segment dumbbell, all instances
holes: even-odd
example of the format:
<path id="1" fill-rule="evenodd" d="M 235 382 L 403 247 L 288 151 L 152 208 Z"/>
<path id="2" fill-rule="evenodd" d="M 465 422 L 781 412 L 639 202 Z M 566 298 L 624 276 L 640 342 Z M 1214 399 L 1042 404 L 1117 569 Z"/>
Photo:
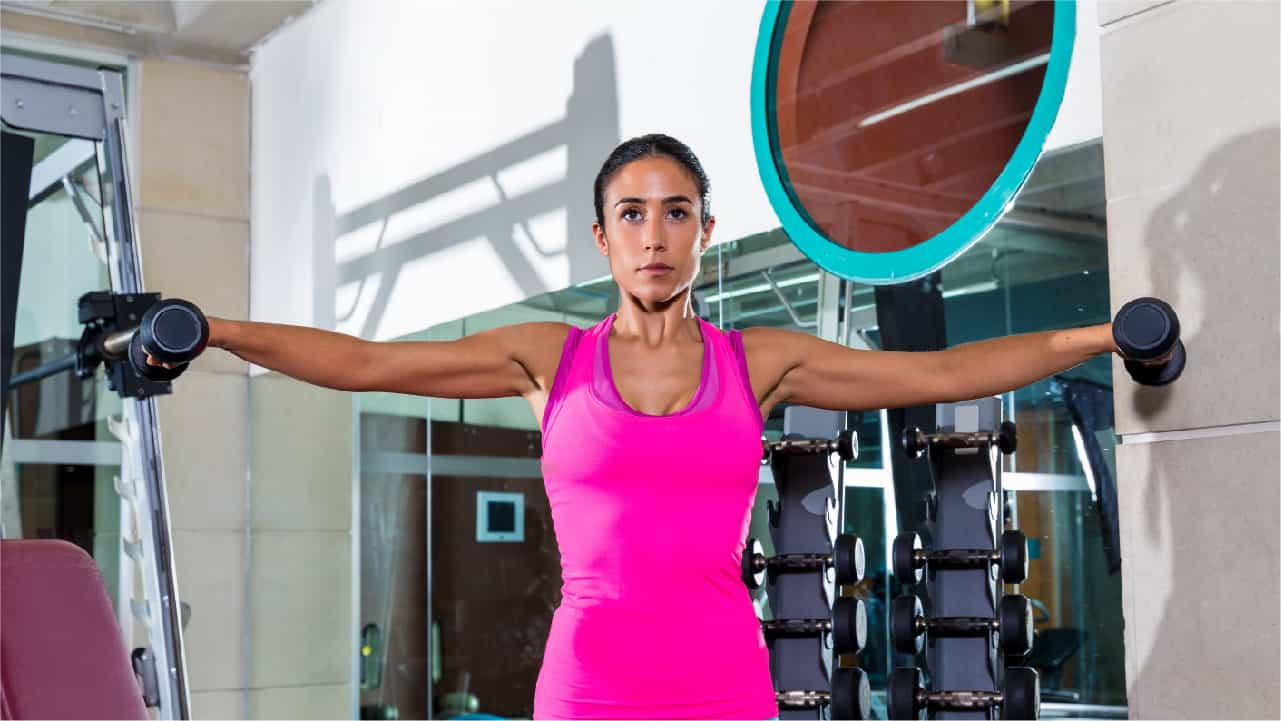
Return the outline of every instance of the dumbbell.
<path id="1" fill-rule="evenodd" d="M 892 601 L 890 627 L 892 644 L 899 653 L 914 655 L 924 647 L 925 633 L 942 636 L 981 636 L 996 632 L 1001 648 L 1008 655 L 1024 655 L 1032 648 L 1034 630 L 1031 605 L 1026 597 L 1020 594 L 1008 594 L 1000 600 L 997 618 L 977 617 L 945 617 L 926 619 L 920 599 L 912 595 L 902 596 Z"/>
<path id="2" fill-rule="evenodd" d="M 901 438 L 901 446 L 910 458 L 916 459 L 930 446 L 937 446 L 953 448 L 980 448 L 995 445 L 1004 455 L 1012 454 L 1017 449 L 1017 435 L 1015 423 L 1009 421 L 1003 421 L 996 432 L 975 432 L 965 433 L 951 432 L 927 434 L 915 427 L 904 429 Z"/>
<path id="3" fill-rule="evenodd" d="M 1118 311 L 1112 323 L 1112 335 L 1119 349 L 1125 357 L 1124 366 L 1134 380 L 1142 385 L 1161 386 L 1172 382 L 1180 376 L 1186 364 L 1186 350 L 1180 338 L 1180 323 L 1174 310 L 1165 302 L 1151 297 L 1142 297 L 1128 302 Z M 1158 365 L 1144 364 L 1160 358 L 1171 352 L 1170 358 Z"/>
<path id="4" fill-rule="evenodd" d="M 1027 667 L 1006 667 L 1001 692 L 981 691 L 947 691 L 929 692 L 925 690 L 921 670 L 913 667 L 900 667 L 891 672 L 887 686 L 887 714 L 890 719 L 918 719 L 922 710 L 937 709 L 964 711 L 985 711 L 1000 705 L 1002 719 L 1038 719 L 1040 711 L 1039 676 L 1034 669 Z"/>
<path id="5" fill-rule="evenodd" d="M 136 327 L 103 335 L 97 344 L 98 353 L 104 360 L 113 361 L 127 358 L 130 365 L 138 374 L 152 381 L 171 381 L 183 373 L 188 363 L 200 354 L 207 346 L 209 338 L 209 327 L 207 319 L 197 306 L 185 300 L 173 298 L 157 301 L 145 311 Z M 162 363 L 179 364 L 175 369 L 147 364 L 147 354 Z"/>
<path id="6" fill-rule="evenodd" d="M 830 704 L 832 719 L 846 719 L 859 720 L 871 718 L 871 699 L 870 686 L 866 673 L 860 668 L 835 668 L 831 680 L 831 691 L 797 690 L 776 692 L 776 701 L 781 710 L 815 709 Z"/>
<path id="7" fill-rule="evenodd" d="M 836 538 L 832 554 L 784 554 L 766 558 L 761 542 L 755 538 L 748 538 L 741 562 L 742 577 L 745 584 L 752 589 L 759 588 L 764 582 L 767 568 L 778 572 L 822 570 L 834 565 L 837 585 L 853 585 L 863 580 L 865 567 L 865 553 L 861 539 L 851 534 L 842 534 Z"/>
<path id="8" fill-rule="evenodd" d="M 1012 584 L 1022 583 L 1028 576 L 1028 552 L 1026 536 L 1018 530 L 1007 530 L 1002 535 L 999 550 L 969 549 L 925 550 L 919 535 L 913 532 L 898 534 L 892 545 L 892 565 L 895 576 L 903 583 L 917 583 L 921 581 L 923 567 L 928 564 L 935 568 L 965 568 L 995 564 L 999 566 L 1002 582 Z"/>
<path id="9" fill-rule="evenodd" d="M 800 636 L 818 635 L 831 632 L 833 637 L 833 649 L 836 654 L 848 654 L 861 652 L 866 644 L 868 623 L 865 603 L 861 600 L 846 596 L 838 598 L 833 606 L 831 619 L 805 619 L 767 620 L 761 622 L 762 631 L 767 637 Z"/>
<path id="10" fill-rule="evenodd" d="M 857 444 L 855 432 L 847 429 L 840 432 L 835 440 L 821 439 L 786 439 L 774 442 L 768 442 L 763 439 L 763 450 L 762 461 L 767 461 L 771 453 L 791 455 L 836 453 L 845 461 L 854 460 L 857 456 Z"/>

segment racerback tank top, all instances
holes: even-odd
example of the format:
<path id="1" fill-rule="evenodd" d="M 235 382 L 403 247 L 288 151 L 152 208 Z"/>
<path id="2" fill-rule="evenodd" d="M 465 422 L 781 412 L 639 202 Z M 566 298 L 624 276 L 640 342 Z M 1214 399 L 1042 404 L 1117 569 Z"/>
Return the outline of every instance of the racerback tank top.
<path id="1" fill-rule="evenodd" d="M 571 328 L 544 413 L 542 470 L 562 563 L 562 602 L 554 613 L 535 693 L 534 718 L 710 718 L 765 719 L 778 715 L 765 640 L 748 591 L 741 579 L 740 563 L 758 482 L 763 422 L 750 385 L 739 332 L 724 333 L 700 318 L 704 351 L 700 384 L 688 408 L 669 415 L 652 417 L 629 408 L 616 390 L 607 356 L 614 314 L 587 330 Z"/>

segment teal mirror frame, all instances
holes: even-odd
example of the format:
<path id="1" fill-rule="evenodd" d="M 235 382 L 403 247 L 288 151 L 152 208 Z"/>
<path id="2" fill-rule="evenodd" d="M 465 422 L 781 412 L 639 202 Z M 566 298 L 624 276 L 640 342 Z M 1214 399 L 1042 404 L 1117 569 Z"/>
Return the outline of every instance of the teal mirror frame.
<path id="1" fill-rule="evenodd" d="M 758 168 L 766 193 L 788 236 L 805 255 L 822 268 L 850 281 L 876 285 L 903 283 L 933 272 L 964 251 L 990 230 L 1011 205 L 1039 157 L 1060 110 L 1075 40 L 1075 0 L 1055 0 L 1050 55 L 1047 64 L 1042 89 L 1023 135 L 1002 172 L 974 206 L 945 230 L 921 243 L 899 251 L 872 253 L 850 250 L 830 240 L 817 229 L 789 189 L 785 166 L 775 140 L 774 63 L 791 4 L 785 0 L 766 0 L 755 52 L 750 99 L 753 143 Z"/>

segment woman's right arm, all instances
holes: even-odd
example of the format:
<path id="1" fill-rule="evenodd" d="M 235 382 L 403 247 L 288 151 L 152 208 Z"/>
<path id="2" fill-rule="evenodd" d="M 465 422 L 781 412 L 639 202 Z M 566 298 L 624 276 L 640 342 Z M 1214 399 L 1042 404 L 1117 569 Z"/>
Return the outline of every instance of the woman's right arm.
<path id="1" fill-rule="evenodd" d="M 550 385 L 569 326 L 561 323 L 525 323 L 496 328 L 449 341 L 370 342 L 350 335 L 301 326 L 210 318 L 210 345 L 222 348 L 249 362 L 319 386 L 348 391 L 381 391 L 447 398 L 486 398 L 525 396 Z"/>

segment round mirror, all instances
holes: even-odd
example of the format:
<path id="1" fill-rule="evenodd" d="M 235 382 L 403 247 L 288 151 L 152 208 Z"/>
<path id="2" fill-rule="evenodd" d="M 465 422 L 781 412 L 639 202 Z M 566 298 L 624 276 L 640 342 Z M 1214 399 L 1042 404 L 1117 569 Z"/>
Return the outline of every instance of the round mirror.
<path id="1" fill-rule="evenodd" d="M 901 283 L 934 271 L 970 246 L 996 223 L 1025 181 L 1042 150 L 1061 103 L 1074 38 L 1075 12 L 1070 0 L 949 0 L 935 1 L 870 0 L 806 1 L 766 4 L 753 69 L 752 122 L 758 166 L 770 200 L 791 240 L 819 266 L 846 279 L 875 284 Z"/>

